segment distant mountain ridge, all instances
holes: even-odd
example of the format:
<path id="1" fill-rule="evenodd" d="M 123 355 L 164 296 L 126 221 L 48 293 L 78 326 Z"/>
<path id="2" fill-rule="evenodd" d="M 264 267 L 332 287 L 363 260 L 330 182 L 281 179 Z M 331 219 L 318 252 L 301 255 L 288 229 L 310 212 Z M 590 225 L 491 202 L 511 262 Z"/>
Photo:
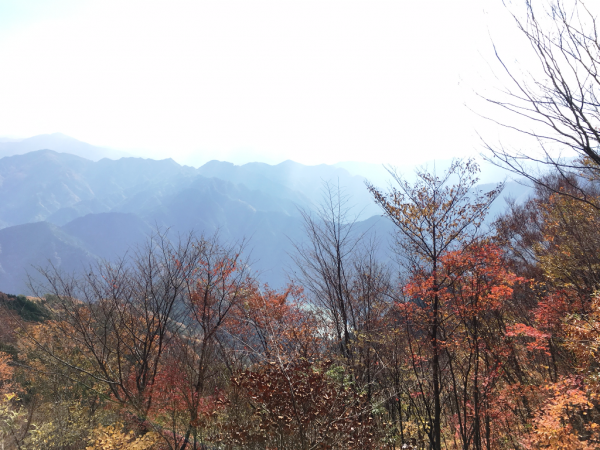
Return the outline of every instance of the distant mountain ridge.
<path id="1" fill-rule="evenodd" d="M 349 175 L 345 170 L 328 166 L 306 166 L 290 161 L 274 166 L 258 163 L 239 166 L 214 160 L 197 169 L 180 165 L 171 159 L 157 160 L 139 158 L 103 159 L 95 162 L 75 155 L 48 150 L 37 151 L 0 158 L 0 292 L 28 293 L 25 281 L 27 273 L 37 276 L 34 267 L 52 264 L 67 271 L 79 270 L 101 259 L 112 259 L 124 253 L 132 245 L 140 244 L 157 229 L 170 229 L 173 236 L 193 231 L 209 234 L 219 231 L 221 238 L 229 242 L 250 239 L 254 270 L 263 274 L 263 279 L 275 286 L 285 283 L 285 273 L 281 270 L 288 262 L 288 253 L 294 249 L 292 243 L 303 240 L 302 223 L 299 207 L 309 211 L 321 200 L 323 182 L 327 182 L 345 191 L 354 203 L 356 211 L 370 211 L 363 218 L 379 213 L 365 188 L 363 178 Z"/>
<path id="2" fill-rule="evenodd" d="M 254 163 L 240 165 L 219 161 L 211 161 L 198 168 L 181 165 L 171 159 L 157 160 L 128 157 L 117 159 L 102 158 L 96 161 L 72 154 L 45 149 L 0 158 L 0 291 L 18 294 L 29 293 L 26 282 L 28 274 L 35 280 L 39 275 L 35 268 L 50 264 L 69 272 L 81 271 L 102 259 L 113 260 L 133 246 L 141 244 L 158 229 L 169 230 L 173 237 L 193 232 L 211 234 L 218 231 L 222 240 L 233 242 L 249 239 L 253 270 L 272 286 L 281 286 L 287 280 L 284 268 L 290 266 L 289 254 L 294 252 L 293 243 L 305 242 L 300 209 L 311 212 L 322 202 L 324 183 L 346 195 L 351 218 L 361 213 L 358 229 L 376 234 L 382 241 L 380 258 L 388 258 L 388 240 L 393 228 L 372 200 L 361 176 L 351 175 L 345 168 L 326 165 L 307 166 L 291 161 L 273 165 Z M 508 187 L 513 197 L 525 195 L 522 187 L 513 182 Z M 494 214 L 502 211 L 506 204 L 501 200 L 494 205 Z"/>
<path id="3" fill-rule="evenodd" d="M 362 211 L 365 218 L 379 213 L 364 185 L 364 178 L 349 175 L 345 170 L 328 166 L 306 166 L 290 161 L 273 166 L 257 163 L 240 166 L 214 160 L 197 169 L 180 165 L 171 159 L 157 160 L 138 158 L 105 159 L 95 162 L 73 155 L 46 149 L 0 159 L 0 198 L 4 199 L 0 204 L 0 228 L 15 225 L 44 220 L 60 225 L 89 213 L 116 212 L 133 212 L 144 218 L 188 189 L 201 190 L 206 196 L 209 185 L 219 193 L 239 200 L 255 210 L 277 212 L 289 215 L 298 215 L 298 207 L 310 209 L 320 202 L 324 183 L 341 188 L 351 200 L 351 204 L 357 211 Z"/>
<path id="4" fill-rule="evenodd" d="M 103 158 L 116 159 L 124 157 L 132 156 L 125 152 L 108 148 L 95 146 L 78 140 L 61 133 L 53 133 L 34 136 L 26 139 L 0 142 L 0 158 L 7 156 L 20 155 L 30 152 L 43 149 L 52 150 L 63 153 L 68 153 L 94 161 L 98 161 Z"/>

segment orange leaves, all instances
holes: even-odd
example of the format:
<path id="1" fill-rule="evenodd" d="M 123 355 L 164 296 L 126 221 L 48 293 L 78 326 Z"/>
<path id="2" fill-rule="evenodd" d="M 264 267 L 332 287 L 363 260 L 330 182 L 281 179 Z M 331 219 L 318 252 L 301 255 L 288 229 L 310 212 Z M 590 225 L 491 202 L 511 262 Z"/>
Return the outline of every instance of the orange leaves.
<path id="1" fill-rule="evenodd" d="M 411 344 L 410 360 L 414 373 L 423 378 L 411 395 L 413 402 L 432 403 L 432 388 L 427 375 L 434 372 L 436 357 L 445 361 L 438 369 L 441 389 L 448 390 L 445 397 L 444 413 L 448 419 L 448 426 L 462 447 L 494 446 L 501 423 L 496 420 L 511 409 L 496 400 L 500 392 L 505 362 L 511 351 L 503 335 L 502 323 L 510 311 L 515 286 L 526 281 L 506 268 L 501 248 L 486 241 L 480 241 L 464 247 L 459 251 L 451 251 L 440 257 L 436 269 L 428 273 L 422 271 L 413 276 L 403 290 L 410 300 L 398 306 L 406 325 L 406 339 Z M 491 431 L 485 438 L 482 429 L 486 420 Z M 534 328 L 525 331 L 537 332 Z M 432 331 L 438 329 L 437 335 Z"/>
<path id="2" fill-rule="evenodd" d="M 193 278 L 191 281 L 192 288 L 190 294 L 190 300 L 197 308 L 202 309 L 209 307 L 218 302 L 222 297 L 240 295 L 245 280 L 240 280 L 235 274 L 237 267 L 237 260 L 231 258 L 227 255 L 219 255 L 212 254 L 198 261 L 198 266 L 193 273 Z"/>
<path id="3" fill-rule="evenodd" d="M 201 420 L 211 416 L 221 409 L 223 397 L 222 392 L 215 387 L 209 395 L 206 390 L 198 387 L 208 384 L 207 376 L 203 373 L 204 365 L 210 364 L 201 360 L 201 356 L 196 353 L 183 339 L 173 339 L 165 350 L 163 358 L 159 366 L 151 388 L 153 399 L 149 413 L 149 417 L 158 424 L 174 416 L 187 418 L 189 422 L 184 422 L 183 428 L 189 423 L 193 422 L 193 426 L 199 426 Z"/>
<path id="4" fill-rule="evenodd" d="M 570 377 L 549 385 L 544 388 L 547 398 L 533 421 L 533 429 L 526 438 L 524 444 L 531 449 L 545 448 L 571 450 L 571 449 L 586 450 L 597 449 L 600 444 L 600 415 L 595 407 L 600 399 L 596 393 L 592 393 L 585 386 L 582 379 Z"/>
<path id="5" fill-rule="evenodd" d="M 248 351 L 268 357 L 284 354 L 288 357 L 311 357 L 315 355 L 319 346 L 316 319 L 303 304 L 303 289 L 294 285 L 289 285 L 284 291 L 275 291 L 266 286 L 261 291 L 256 287 L 249 291 L 249 295 L 237 307 L 233 312 L 229 323 L 230 331 L 243 341 Z"/>
<path id="6" fill-rule="evenodd" d="M 600 261 L 597 256 L 600 252 L 600 236 L 597 231 L 600 224 L 600 212 L 591 204 L 599 200 L 592 195 L 584 202 L 578 200 L 578 192 L 571 192 L 562 185 L 557 193 L 550 195 L 546 201 L 539 200 L 536 205 L 540 212 L 543 223 L 542 230 L 543 240 L 534 246 L 533 249 L 548 281 L 558 287 L 575 290 L 581 295 L 589 295 L 600 286 Z"/>
<path id="7" fill-rule="evenodd" d="M 280 322 L 299 312 L 294 310 L 302 294 L 302 288 L 290 284 L 286 289 L 280 292 L 271 289 L 266 285 L 263 290 L 254 289 L 252 293 L 242 305 L 242 310 L 244 315 L 252 320 L 254 325 L 263 328 L 267 326 L 271 321 Z"/>
<path id="8" fill-rule="evenodd" d="M 578 297 L 573 293 L 569 293 L 563 290 L 549 292 L 539 301 L 537 306 L 533 311 L 536 326 L 542 330 L 549 332 L 557 332 L 561 326 L 564 319 L 571 309 L 570 304 Z"/>
<path id="9" fill-rule="evenodd" d="M 90 446 L 86 447 L 86 450 L 149 450 L 158 449 L 160 437 L 157 433 L 150 432 L 142 436 L 137 436 L 132 432 L 126 432 L 122 430 L 122 426 L 118 424 L 113 426 L 99 427 L 94 430 L 92 439 L 90 439 Z"/>
<path id="10" fill-rule="evenodd" d="M 523 337 L 530 338 L 526 344 L 526 347 L 530 352 L 541 351 L 549 355 L 548 351 L 549 347 L 549 339 L 550 335 L 542 332 L 536 328 L 519 323 L 513 325 L 507 326 L 506 337 Z"/>
<path id="11" fill-rule="evenodd" d="M 600 353 L 600 299 L 597 293 L 593 297 L 589 313 L 580 315 L 578 314 L 572 314 L 566 317 L 564 324 L 565 345 L 575 356 L 575 367 L 576 371 L 587 376 L 588 385 L 600 393 L 600 381 L 597 376 L 597 364 Z"/>
<path id="12" fill-rule="evenodd" d="M 239 254 L 211 242 L 202 246 L 194 267 L 187 282 L 189 289 L 185 302 L 189 308 L 190 316 L 203 331 L 204 339 L 210 339 L 229 319 L 229 315 L 236 306 L 250 296 L 254 289 L 254 282 L 247 272 L 246 265 L 239 261 Z"/>
<path id="13" fill-rule="evenodd" d="M 480 227 L 491 204 L 501 191 L 502 186 L 485 193 L 474 189 L 478 181 L 477 175 L 479 168 L 474 160 L 454 160 L 446 171 L 440 177 L 423 170 L 416 170 L 416 180 L 412 185 L 392 170 L 391 173 L 399 188 L 392 188 L 387 195 L 370 184 L 368 187 L 375 200 L 397 227 L 400 234 L 406 238 L 406 246 L 417 255 L 430 263 L 459 244 L 466 244 L 473 239 L 473 231 Z"/>

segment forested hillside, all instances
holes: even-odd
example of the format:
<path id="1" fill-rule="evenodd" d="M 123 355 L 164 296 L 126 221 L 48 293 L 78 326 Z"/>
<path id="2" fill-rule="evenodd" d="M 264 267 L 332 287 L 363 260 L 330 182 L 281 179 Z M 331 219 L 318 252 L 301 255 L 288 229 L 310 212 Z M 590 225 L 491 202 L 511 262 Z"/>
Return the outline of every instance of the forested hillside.
<path id="1" fill-rule="evenodd" d="M 501 113 L 491 120 L 524 139 L 514 146 L 483 140 L 487 159 L 530 184 L 486 183 L 476 159 L 452 159 L 436 170 L 422 166 L 409 175 L 390 168 L 388 185 L 351 175 L 340 165 L 356 171 L 357 164 L 305 166 L 289 161 L 273 166 L 257 163 L 239 166 L 214 160 L 197 169 L 173 162 L 132 158 L 92 160 L 47 149 L 23 153 L 21 147 L 0 160 L 0 284 L 15 290 L 0 296 L 0 445 L 2 449 L 275 450 L 485 450 L 591 450 L 600 448 L 600 82 L 600 46 L 594 14 L 583 3 L 550 2 L 544 7 L 524 1 L 522 15 L 512 13 L 517 27 L 531 47 L 537 68 L 528 71 L 494 48 L 506 87 L 479 97 Z M 23 283 L 26 266 L 38 264 Z"/>
<path id="2" fill-rule="evenodd" d="M 564 442 L 564 448 L 594 448 L 600 442 L 596 371 L 598 331 L 597 273 L 598 209 L 552 174 L 527 202 L 514 204 L 489 229 L 484 219 L 502 189 L 476 189 L 478 168 L 474 161 L 455 161 L 443 176 L 420 171 L 412 183 L 399 178 L 391 191 L 368 186 L 396 236 L 392 250 L 400 263 L 382 262 L 376 243 L 361 222 L 347 221 L 345 199 L 333 188 L 319 208 L 299 214 L 304 238 L 294 247 L 294 280 L 279 290 L 268 287 L 252 270 L 239 243 L 225 243 L 218 234 L 171 235 L 150 230 L 133 214 L 103 213 L 96 232 L 89 215 L 59 227 L 45 222 L 6 228 L 35 227 L 40 247 L 53 240 L 81 249 L 82 257 L 112 250 L 90 247 L 98 234 L 126 226 L 138 230 L 142 244 L 118 262 L 104 261 L 85 274 L 56 264 L 38 277 L 34 298 L 4 296 L 0 305 L 3 323 L 0 369 L 3 393 L 0 414 L 4 444 L 10 448 L 143 448 L 147 449 L 250 448 L 394 448 L 411 441 L 420 449 L 439 441 L 444 448 L 537 448 Z M 591 203 L 596 181 L 573 178 L 571 182 L 586 190 Z"/>

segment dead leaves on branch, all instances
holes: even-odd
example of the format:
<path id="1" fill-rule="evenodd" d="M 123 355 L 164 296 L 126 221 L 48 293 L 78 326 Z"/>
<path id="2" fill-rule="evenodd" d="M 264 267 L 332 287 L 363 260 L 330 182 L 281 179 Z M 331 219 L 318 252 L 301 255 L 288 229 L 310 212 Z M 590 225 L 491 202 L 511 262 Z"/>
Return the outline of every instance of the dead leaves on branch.
<path id="1" fill-rule="evenodd" d="M 356 448 L 365 449 L 376 448 L 376 431 L 370 405 L 365 394 L 357 393 L 353 388 L 352 379 L 334 367 L 331 361 L 310 362 L 306 360 L 285 362 L 273 361 L 258 366 L 252 370 L 247 370 L 236 376 L 232 381 L 239 391 L 247 400 L 256 424 L 240 429 L 232 424 L 230 435 L 232 440 L 239 445 L 250 444 L 275 445 L 283 449 L 337 449 Z"/>

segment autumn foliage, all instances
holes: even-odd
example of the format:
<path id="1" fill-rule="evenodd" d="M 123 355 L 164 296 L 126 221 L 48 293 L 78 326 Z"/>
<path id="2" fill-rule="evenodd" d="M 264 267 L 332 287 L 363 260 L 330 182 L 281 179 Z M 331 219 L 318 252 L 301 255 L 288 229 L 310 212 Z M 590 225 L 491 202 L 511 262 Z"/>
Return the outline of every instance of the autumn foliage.
<path id="1" fill-rule="evenodd" d="M 600 302 L 599 211 L 589 204 L 582 206 L 566 186 L 538 190 L 528 202 L 513 206 L 488 229 L 483 229 L 484 217 L 499 191 L 476 191 L 477 167 L 473 162 L 455 162 L 443 177 L 421 171 L 412 185 L 397 176 L 398 188 L 387 193 L 369 188 L 395 226 L 399 267 L 386 267 L 375 258 L 376 251 L 339 213 L 340 195 L 329 191 L 328 206 L 316 217 L 304 214 L 312 244 L 298 248 L 301 278 L 278 290 L 259 283 L 240 245 L 225 246 L 217 237 L 190 237 L 177 243 L 160 233 L 126 259 L 93 267 L 78 279 L 55 271 L 44 272 L 48 281 L 37 297 L 0 297 L 0 441 L 5 448 L 193 450 L 206 449 L 398 449 L 404 445 L 422 449 L 592 449 L 600 447 Z"/>

